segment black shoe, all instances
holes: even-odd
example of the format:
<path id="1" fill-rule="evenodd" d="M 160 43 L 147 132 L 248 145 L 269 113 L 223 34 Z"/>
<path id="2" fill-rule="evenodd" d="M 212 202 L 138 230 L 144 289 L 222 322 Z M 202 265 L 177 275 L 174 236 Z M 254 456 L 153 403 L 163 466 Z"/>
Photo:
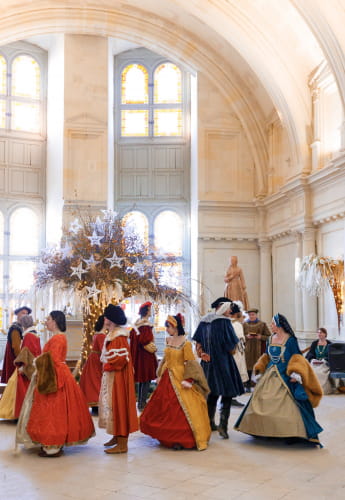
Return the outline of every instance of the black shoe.
<path id="1" fill-rule="evenodd" d="M 211 421 L 210 423 L 211 431 L 216 431 L 218 430 L 218 426 L 216 425 L 214 421 Z"/>
<path id="2" fill-rule="evenodd" d="M 232 399 L 231 406 L 238 407 L 244 407 L 245 405 L 244 403 L 240 403 L 242 402 L 235 400 L 237 399 Z"/>

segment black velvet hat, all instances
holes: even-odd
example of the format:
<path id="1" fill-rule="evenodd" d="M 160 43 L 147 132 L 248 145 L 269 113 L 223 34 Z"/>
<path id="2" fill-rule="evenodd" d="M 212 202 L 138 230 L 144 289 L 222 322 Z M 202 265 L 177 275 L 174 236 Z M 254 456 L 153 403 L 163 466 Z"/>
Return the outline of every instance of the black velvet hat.
<path id="1" fill-rule="evenodd" d="M 231 302 L 231 300 L 225 297 L 220 297 L 214 301 L 211 305 L 211 308 L 217 308 L 221 303 L 230 302 Z"/>
<path id="2" fill-rule="evenodd" d="M 127 319 L 124 312 L 120 306 L 116 306 L 112 304 L 110 304 L 105 308 L 104 312 L 104 316 L 115 324 L 118 325 L 125 325 L 127 321 Z"/>
<path id="3" fill-rule="evenodd" d="M 32 309 L 27 306 L 22 306 L 18 308 L 14 311 L 15 316 L 16 315 L 18 315 L 18 313 L 24 310 L 26 310 L 28 314 L 31 314 L 32 310 Z"/>

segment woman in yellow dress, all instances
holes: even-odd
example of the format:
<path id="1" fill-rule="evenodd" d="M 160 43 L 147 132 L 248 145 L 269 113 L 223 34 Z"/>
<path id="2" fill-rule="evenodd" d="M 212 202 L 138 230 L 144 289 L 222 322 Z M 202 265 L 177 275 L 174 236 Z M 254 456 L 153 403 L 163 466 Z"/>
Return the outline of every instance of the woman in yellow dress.
<path id="1" fill-rule="evenodd" d="M 203 371 L 194 356 L 191 343 L 186 339 L 183 323 L 183 317 L 179 314 L 175 316 L 168 316 L 165 324 L 168 335 L 164 357 L 158 369 L 158 385 L 145 408 L 140 418 L 140 428 L 142 432 L 159 440 L 162 445 L 175 449 L 190 448 L 206 450 L 211 433 L 207 408 L 206 399 L 209 389 Z"/>

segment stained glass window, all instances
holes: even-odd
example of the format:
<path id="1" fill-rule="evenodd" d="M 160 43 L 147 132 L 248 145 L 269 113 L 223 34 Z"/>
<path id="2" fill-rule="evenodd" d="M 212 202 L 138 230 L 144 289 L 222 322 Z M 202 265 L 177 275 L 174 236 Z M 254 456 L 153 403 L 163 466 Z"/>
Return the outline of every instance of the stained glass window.
<path id="1" fill-rule="evenodd" d="M 40 108 L 39 104 L 23 102 L 12 101 L 12 124 L 11 129 L 21 131 L 26 131 L 36 133 L 40 132 Z"/>
<path id="2" fill-rule="evenodd" d="M 154 77 L 154 104 L 177 104 L 182 102 L 181 81 L 181 70 L 175 65 L 171 63 L 166 63 L 161 65 L 155 70 Z"/>
<path id="3" fill-rule="evenodd" d="M 15 58 L 12 65 L 12 96 L 25 97 L 35 99 L 40 99 L 40 69 L 39 65 L 35 59 L 26 55 L 22 55 Z"/>
<path id="4" fill-rule="evenodd" d="M 6 95 L 6 82 L 7 70 L 7 66 L 5 58 L 1 55 L 0 56 L 0 94 Z"/>
<path id="5" fill-rule="evenodd" d="M 182 136 L 182 113 L 181 109 L 154 109 L 154 136 Z"/>
<path id="6" fill-rule="evenodd" d="M 136 245 L 138 251 L 143 252 L 148 246 L 148 221 L 146 216 L 141 212 L 137 211 L 133 211 L 128 213 L 124 216 L 123 221 L 124 235 L 127 240 L 132 239 L 135 248 Z M 135 251 L 135 249 L 132 250 Z"/>
<path id="7" fill-rule="evenodd" d="M 10 220 L 10 255 L 37 255 L 39 251 L 39 227 L 38 218 L 34 211 L 28 208 L 18 208 L 12 213 Z"/>
<path id="8" fill-rule="evenodd" d="M 121 100 L 122 104 L 146 104 L 149 102 L 148 87 L 148 73 L 145 67 L 141 65 L 135 64 L 130 65 L 126 66 L 122 73 L 121 84 L 122 82 L 121 96 Z"/>
<path id="9" fill-rule="evenodd" d="M 148 110 L 121 110 L 121 135 L 127 137 L 132 136 L 143 137 L 148 136 Z"/>
<path id="10" fill-rule="evenodd" d="M 181 217 L 177 213 L 168 210 L 160 213 L 156 218 L 154 222 L 154 229 L 155 247 L 162 253 L 172 254 L 176 256 L 182 256 L 183 228 Z"/>

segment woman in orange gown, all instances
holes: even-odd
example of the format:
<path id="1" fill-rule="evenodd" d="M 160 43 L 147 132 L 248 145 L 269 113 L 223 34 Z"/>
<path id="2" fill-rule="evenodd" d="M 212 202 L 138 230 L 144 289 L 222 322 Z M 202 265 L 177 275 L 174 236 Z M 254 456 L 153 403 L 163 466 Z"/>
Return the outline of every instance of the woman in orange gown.
<path id="1" fill-rule="evenodd" d="M 80 379 L 79 384 L 89 406 L 93 407 L 96 411 L 98 407 L 100 389 L 103 370 L 102 363 L 100 359 L 103 346 L 106 334 L 103 332 L 104 320 L 104 315 L 101 315 L 97 320 L 94 328 L 95 332 L 93 339 L 92 349 L 83 368 Z"/>
<path id="2" fill-rule="evenodd" d="M 61 455 L 63 446 L 68 446 L 86 443 L 90 437 L 94 435 L 94 425 L 84 396 L 65 362 L 67 351 L 67 342 L 65 334 L 66 328 L 65 314 L 61 311 L 52 311 L 46 320 L 46 327 L 53 335 L 43 348 L 43 354 L 36 359 L 36 374 L 33 378 L 23 405 L 17 428 L 17 443 L 23 443 L 27 445 L 40 444 L 42 448 L 38 456 L 47 457 L 56 457 Z"/>
<path id="3" fill-rule="evenodd" d="M 104 451 L 109 454 L 127 453 L 128 449 L 127 445 L 129 434 L 138 430 L 138 419 L 136 409 L 136 404 L 133 367 L 129 350 L 128 337 L 129 333 L 123 326 L 127 321 L 126 317 L 121 307 L 110 304 L 104 310 L 105 321 L 104 326 L 108 331 L 104 344 L 101 360 L 104 364 L 104 372 L 102 377 L 99 407 L 99 428 L 105 428 L 107 433 L 114 436 L 103 445 L 109 447 Z"/>

